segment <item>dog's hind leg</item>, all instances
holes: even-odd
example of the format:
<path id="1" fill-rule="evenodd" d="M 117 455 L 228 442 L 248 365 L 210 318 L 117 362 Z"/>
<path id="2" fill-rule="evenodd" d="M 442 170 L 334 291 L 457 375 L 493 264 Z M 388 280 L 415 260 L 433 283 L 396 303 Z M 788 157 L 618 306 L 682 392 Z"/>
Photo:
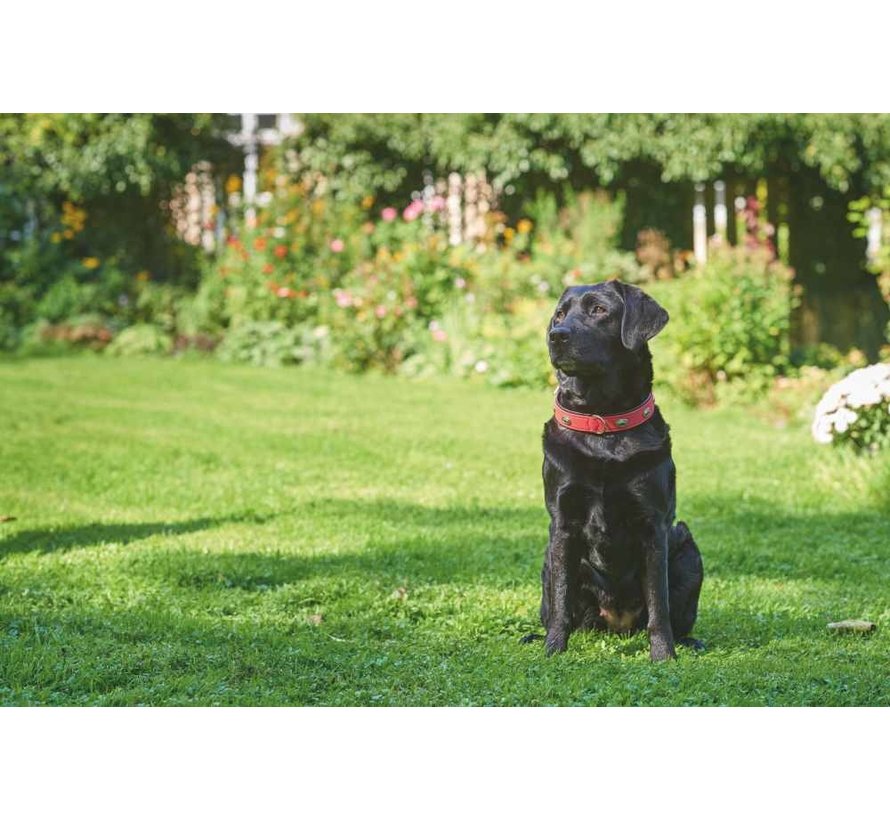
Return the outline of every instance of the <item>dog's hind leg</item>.
<path id="1" fill-rule="evenodd" d="M 672 527 L 669 538 L 668 571 L 670 619 L 672 629 L 677 643 L 697 649 L 703 649 L 705 645 L 690 636 L 697 616 L 698 603 L 703 577 L 703 565 L 700 552 L 687 525 L 681 521 Z"/>

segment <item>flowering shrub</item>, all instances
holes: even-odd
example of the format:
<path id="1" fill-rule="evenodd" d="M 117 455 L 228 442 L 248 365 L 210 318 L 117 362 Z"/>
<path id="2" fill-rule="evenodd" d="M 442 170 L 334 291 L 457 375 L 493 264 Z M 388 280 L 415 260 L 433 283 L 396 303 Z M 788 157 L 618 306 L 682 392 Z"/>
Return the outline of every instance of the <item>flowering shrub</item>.
<path id="1" fill-rule="evenodd" d="M 858 369 L 830 387 L 817 406 L 812 427 L 812 435 L 817 442 L 849 445 L 861 450 L 874 451 L 890 445 L 890 364 L 884 363 Z"/>
<path id="2" fill-rule="evenodd" d="M 412 376 L 446 374 L 475 379 L 499 386 L 524 386 L 539 387 L 551 383 L 553 376 L 542 329 L 548 321 L 553 308 L 550 300 L 518 299 L 504 312 L 489 312 L 468 292 L 464 297 L 454 300 L 441 317 L 430 321 L 415 339 L 414 352 L 400 368 L 402 373 Z"/>
<path id="3" fill-rule="evenodd" d="M 110 348 L 112 352 L 214 350 L 222 359 L 259 364 L 292 364 L 323 360 L 352 371 L 372 369 L 410 374 L 448 373 L 500 385 L 544 386 L 553 379 L 542 334 L 554 302 L 564 287 L 615 278 L 646 285 L 669 310 L 673 319 L 655 351 L 657 376 L 693 401 L 712 401 L 729 389 L 758 395 L 778 376 L 791 372 L 789 330 L 793 297 L 789 269 L 745 249 L 717 253 L 703 270 L 687 271 L 684 255 L 673 254 L 660 236 L 648 237 L 639 258 L 615 248 L 622 204 L 602 194 L 568 195 L 562 208 L 553 195 L 539 195 L 514 223 L 495 210 L 475 225 L 475 242 L 451 246 L 445 200 L 437 195 L 387 203 L 366 195 L 360 202 L 336 199 L 322 176 L 304 175 L 298 183 L 268 168 L 263 186 L 274 193 L 250 225 L 237 225 L 212 260 L 206 262 L 197 290 L 154 280 L 147 270 L 130 277 L 117 272 L 114 259 L 101 259 L 87 242 L 74 262 L 70 258 L 44 290 L 35 315 L 57 325 L 72 314 L 98 314 L 108 336 L 127 326 L 138 326 Z M 56 250 L 78 241 L 91 219 L 83 207 L 65 205 L 47 244 Z M 21 304 L 17 291 L 0 292 L 0 346 L 20 344 Z M 84 344 L 83 331 L 48 336 L 45 324 L 33 337 L 55 345 L 70 335 Z"/>
<path id="4" fill-rule="evenodd" d="M 406 356 L 410 342 L 410 330 L 421 314 L 414 281 L 406 269 L 397 263 L 377 265 L 364 263 L 344 280 L 342 288 L 335 289 L 329 314 L 336 363 L 353 372 L 375 367 L 391 373 Z"/>

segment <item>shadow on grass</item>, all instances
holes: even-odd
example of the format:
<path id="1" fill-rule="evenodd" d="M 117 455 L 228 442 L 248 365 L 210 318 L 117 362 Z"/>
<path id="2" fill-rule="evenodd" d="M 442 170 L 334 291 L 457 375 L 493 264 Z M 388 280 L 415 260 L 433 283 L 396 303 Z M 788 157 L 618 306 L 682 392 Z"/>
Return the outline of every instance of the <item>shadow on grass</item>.
<path id="1" fill-rule="evenodd" d="M 310 518 L 315 524 L 312 540 L 323 543 L 327 534 L 334 538 L 344 531 L 356 533 L 357 547 L 340 551 L 326 551 L 287 541 L 287 536 L 273 530 L 263 536 L 270 548 L 265 551 L 201 552 L 187 550 L 154 558 L 149 553 L 141 556 L 134 570 L 163 575 L 178 586 L 198 588 L 226 587 L 243 589 L 270 588 L 312 580 L 372 582 L 397 586 L 407 583 L 428 585 L 457 583 L 468 586 L 481 582 L 495 586 L 510 586 L 537 580 L 548 534 L 546 512 L 538 507 L 499 508 L 456 506 L 437 508 L 391 500 L 317 500 L 281 514 L 281 518 Z"/>
<path id="2" fill-rule="evenodd" d="M 497 581 L 505 585 L 537 581 L 547 542 L 547 516 L 539 505 L 504 508 L 453 506 L 438 508 L 387 499 L 367 500 L 331 499 L 313 502 L 281 515 L 311 517 L 317 521 L 316 542 L 344 531 L 372 533 L 360 547 L 342 552 L 306 551 L 303 545 L 284 542 L 272 532 L 278 553 L 237 553 L 182 556 L 183 560 L 237 573 L 239 568 L 258 567 L 258 575 L 279 585 L 313 577 L 414 578 L 429 583 L 471 583 L 475 580 Z M 890 518 L 877 511 L 807 514 L 794 514 L 780 508 L 734 506 L 728 511 L 725 498 L 715 514 L 688 517 L 704 558 L 706 583 L 708 577 L 730 580 L 741 575 L 832 582 L 847 580 L 869 584 L 890 574 Z M 200 586 L 200 571 L 194 580 Z"/>
<path id="3" fill-rule="evenodd" d="M 182 521 L 164 521 L 140 523 L 92 523 L 69 527 L 50 527 L 43 529 L 20 530 L 0 539 L 0 559 L 16 553 L 51 553 L 89 547 L 105 543 L 126 544 L 153 536 L 167 534 L 173 536 L 209 529 L 226 524 L 239 522 L 264 523 L 274 517 L 246 514 L 220 517 L 205 517 Z"/>

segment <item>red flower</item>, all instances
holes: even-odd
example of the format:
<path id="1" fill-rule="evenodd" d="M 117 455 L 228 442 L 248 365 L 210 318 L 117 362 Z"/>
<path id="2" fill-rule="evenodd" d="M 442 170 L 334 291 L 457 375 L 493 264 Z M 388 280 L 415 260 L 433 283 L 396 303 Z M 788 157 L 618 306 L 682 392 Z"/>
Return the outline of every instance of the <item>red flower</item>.
<path id="1" fill-rule="evenodd" d="M 270 275 L 274 270 L 274 266 L 270 263 L 265 263 L 262 268 L 262 273 L 266 275 Z"/>
<path id="2" fill-rule="evenodd" d="M 267 242 L 264 237 L 258 237 L 254 242 L 254 246 L 255 250 L 260 251 L 264 251 L 266 248 Z"/>
<path id="3" fill-rule="evenodd" d="M 274 253 L 277 258 L 282 259 L 287 255 L 287 246 L 283 245 L 277 245 L 274 250 Z"/>

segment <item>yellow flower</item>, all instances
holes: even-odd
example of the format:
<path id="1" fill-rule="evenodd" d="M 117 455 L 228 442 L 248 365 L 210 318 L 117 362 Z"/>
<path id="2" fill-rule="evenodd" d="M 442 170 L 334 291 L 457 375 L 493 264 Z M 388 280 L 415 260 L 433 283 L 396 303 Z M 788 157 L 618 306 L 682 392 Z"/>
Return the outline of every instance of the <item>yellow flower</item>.
<path id="1" fill-rule="evenodd" d="M 242 182 L 239 176 L 232 174 L 227 178 L 224 186 L 226 193 L 230 195 L 239 192 L 242 186 Z"/>
<path id="2" fill-rule="evenodd" d="M 62 204 L 62 214 L 60 220 L 65 227 L 73 234 L 78 233 L 83 230 L 86 219 L 86 211 L 67 201 Z"/>
<path id="3" fill-rule="evenodd" d="M 313 213 L 317 216 L 319 216 L 324 213 L 326 205 L 325 201 L 321 199 L 317 199 L 312 202 L 311 209 Z"/>
<path id="4" fill-rule="evenodd" d="M 515 235 L 515 229 L 508 227 L 503 230 L 503 236 L 505 243 L 509 244 L 513 239 Z"/>
<path id="5" fill-rule="evenodd" d="M 361 202 L 361 207 L 366 210 L 371 208 L 374 204 L 375 198 L 373 195 L 366 195 Z"/>
<path id="6" fill-rule="evenodd" d="M 100 260 L 95 257 L 88 257 L 83 259 L 82 260 L 82 264 L 88 269 L 94 269 L 98 268 L 100 264 Z"/>
<path id="7" fill-rule="evenodd" d="M 70 229 L 66 229 L 63 233 L 63 237 L 66 239 L 72 239 L 74 235 L 74 232 Z"/>
<path id="8" fill-rule="evenodd" d="M 53 232 L 50 237 L 50 241 L 54 244 L 60 243 L 62 239 L 61 233 L 57 232 Z"/>
<path id="9" fill-rule="evenodd" d="M 519 220 L 516 227 L 517 231 L 521 234 L 526 234 L 530 232 L 533 226 L 532 220 L 524 219 Z"/>
<path id="10" fill-rule="evenodd" d="M 136 280 L 140 282 L 145 282 L 149 281 L 150 277 L 150 273 L 146 270 L 142 270 L 136 274 Z"/>

